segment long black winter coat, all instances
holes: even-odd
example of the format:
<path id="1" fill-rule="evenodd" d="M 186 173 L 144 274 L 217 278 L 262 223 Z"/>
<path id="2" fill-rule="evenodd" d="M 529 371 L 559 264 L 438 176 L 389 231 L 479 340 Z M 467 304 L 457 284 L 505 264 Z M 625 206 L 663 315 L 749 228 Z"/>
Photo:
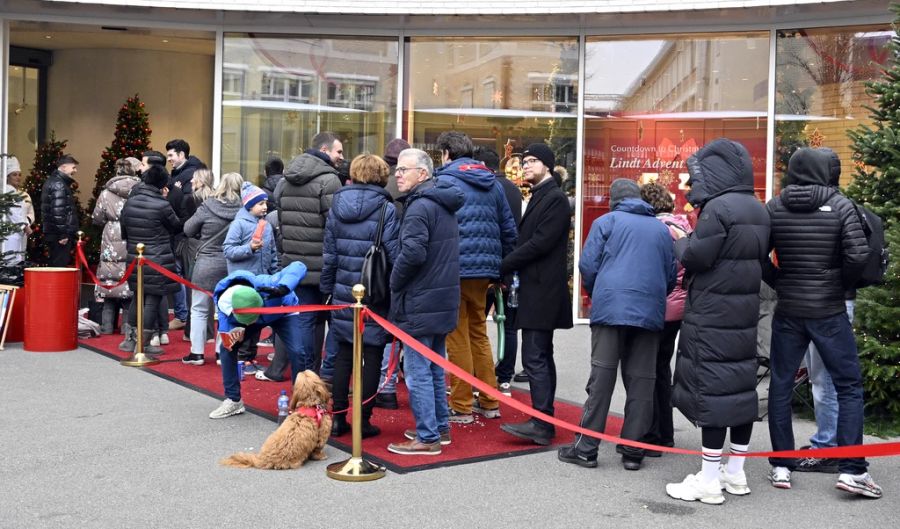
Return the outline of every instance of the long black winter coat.
<path id="1" fill-rule="evenodd" d="M 134 187 L 122 210 L 121 219 L 122 238 L 126 241 L 129 265 L 137 256 L 136 246 L 139 242 L 144 244 L 144 257 L 157 263 L 174 273 L 176 267 L 172 244 L 172 235 L 182 230 L 182 224 L 169 203 L 158 188 L 140 182 Z M 148 266 L 144 266 L 143 277 L 144 293 L 154 295 L 165 295 L 174 293 L 179 289 L 178 285 Z M 129 277 L 129 286 L 136 292 L 136 273 Z"/>
<path id="2" fill-rule="evenodd" d="M 688 194 L 689 201 L 701 210 L 695 232 L 675 242 L 676 256 L 684 266 L 687 295 L 676 363 L 673 403 L 686 417 L 700 427 L 722 427 L 737 426 L 754 422 L 758 415 L 758 397 L 756 391 L 756 338 L 759 309 L 759 292 L 763 263 L 768 259 L 769 219 L 765 209 L 753 195 L 753 171 L 750 157 L 743 145 L 720 138 L 705 146 L 688 160 L 691 190 Z"/>
<path id="3" fill-rule="evenodd" d="M 520 279 L 519 304 L 516 320 L 516 328 L 538 330 L 568 329 L 573 327 L 571 298 L 568 287 L 567 251 L 570 222 L 570 209 L 567 197 L 551 179 L 547 179 L 533 189 L 531 198 L 519 225 L 519 235 L 516 249 L 505 257 L 501 264 L 501 274 L 505 276 L 517 271 Z"/>
<path id="4" fill-rule="evenodd" d="M 57 235 L 61 237 L 74 236 L 79 228 L 79 221 L 72 188 L 73 178 L 56 169 L 47 179 L 42 189 L 41 200 L 41 212 L 44 235 Z"/>
<path id="5" fill-rule="evenodd" d="M 336 169 L 328 163 L 315 151 L 310 151 L 294 158 L 285 170 L 285 176 L 277 185 L 275 191 L 275 199 L 278 209 L 282 249 L 281 263 L 283 268 L 295 261 L 302 261 L 307 266 L 307 273 L 300 284 L 304 286 L 319 286 L 323 260 L 323 247 L 325 223 L 332 203 L 334 193 L 342 188 Z"/>
<path id="6" fill-rule="evenodd" d="M 853 203 L 841 194 L 836 187 L 829 187 L 829 172 L 830 154 L 821 150 L 805 148 L 797 151 L 790 160 L 787 178 L 788 184 L 779 195 L 768 202 L 767 208 L 771 221 L 771 247 L 776 250 L 779 265 L 775 279 L 775 286 L 778 296 L 777 313 L 795 317 L 822 318 L 845 312 L 845 290 L 853 286 L 861 273 L 870 251 Z"/>

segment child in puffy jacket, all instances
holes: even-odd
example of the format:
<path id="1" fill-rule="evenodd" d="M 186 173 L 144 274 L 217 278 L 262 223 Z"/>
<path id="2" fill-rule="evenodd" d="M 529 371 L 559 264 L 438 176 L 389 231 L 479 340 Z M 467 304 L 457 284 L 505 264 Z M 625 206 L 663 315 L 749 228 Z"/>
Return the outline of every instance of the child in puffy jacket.
<path id="1" fill-rule="evenodd" d="M 266 194 L 263 190 L 246 181 L 241 187 L 241 198 L 243 206 L 232 222 L 223 245 L 223 250 L 227 263 L 227 269 L 229 274 L 242 269 L 255 274 L 273 274 L 279 270 L 279 262 L 273 227 L 265 219 L 267 211 Z"/>
<path id="2" fill-rule="evenodd" d="M 245 271 L 255 275 L 273 275 L 279 270 L 279 259 L 272 225 L 265 220 L 267 212 L 267 195 L 262 189 L 248 182 L 243 182 L 241 189 L 242 207 L 232 221 L 223 244 L 223 252 L 226 259 L 228 275 L 238 271 Z M 261 327 L 253 327 L 237 351 L 237 358 L 245 363 L 244 373 L 252 376 L 261 369 L 255 361 Z"/>

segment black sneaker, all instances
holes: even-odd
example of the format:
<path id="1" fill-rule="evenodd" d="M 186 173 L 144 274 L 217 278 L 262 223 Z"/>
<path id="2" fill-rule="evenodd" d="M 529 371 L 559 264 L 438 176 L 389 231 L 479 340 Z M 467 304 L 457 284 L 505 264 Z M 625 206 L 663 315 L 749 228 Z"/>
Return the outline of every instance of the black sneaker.
<path id="1" fill-rule="evenodd" d="M 588 456 L 578 452 L 574 445 L 568 445 L 561 447 L 558 451 L 558 459 L 563 462 L 577 465 L 586 468 L 595 468 L 598 466 L 597 455 Z"/>
<path id="2" fill-rule="evenodd" d="M 529 378 L 527 373 L 524 370 L 517 373 L 513 376 L 513 381 L 516 382 L 529 382 Z"/>
<path id="3" fill-rule="evenodd" d="M 793 470 L 800 472 L 810 472 L 834 474 L 838 473 L 838 465 L 836 459 L 822 458 L 807 457 L 798 460 L 796 468 Z"/>
<path id="4" fill-rule="evenodd" d="M 396 393 L 380 393 L 376 395 L 374 406 L 380 408 L 384 409 L 395 410 L 399 408 L 397 397 Z"/>
<path id="5" fill-rule="evenodd" d="M 190 353 L 182 358 L 182 363 L 185 364 L 200 366 L 204 365 L 205 360 L 203 355 L 201 354 Z"/>

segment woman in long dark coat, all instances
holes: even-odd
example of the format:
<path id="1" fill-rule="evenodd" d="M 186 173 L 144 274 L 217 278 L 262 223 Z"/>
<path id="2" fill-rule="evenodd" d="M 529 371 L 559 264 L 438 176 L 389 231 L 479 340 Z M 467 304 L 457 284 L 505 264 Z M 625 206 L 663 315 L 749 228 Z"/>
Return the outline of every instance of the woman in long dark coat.
<path id="1" fill-rule="evenodd" d="M 707 144 L 688 160 L 691 191 L 686 195 L 691 204 L 701 210 L 694 233 L 675 242 L 676 256 L 685 269 L 685 283 L 688 290 L 674 377 L 673 403 L 691 422 L 702 428 L 702 472 L 690 475 L 682 482 L 666 485 L 667 494 L 678 499 L 716 504 L 724 502 L 723 489 L 736 496 L 749 493 L 741 455 L 747 452 L 754 422 L 759 414 L 756 387 L 756 331 L 759 308 L 759 289 L 763 263 L 768 259 L 769 215 L 754 194 L 752 162 L 748 152 L 741 144 L 722 138 Z M 719 466 L 728 428 L 731 432 L 731 453 L 727 465 Z"/>
<path id="2" fill-rule="evenodd" d="M 122 238 L 126 241 L 129 264 L 137 257 L 137 243 L 145 244 L 143 257 L 156 263 L 175 273 L 176 263 L 172 245 L 172 235 L 181 231 L 182 223 L 166 198 L 168 175 L 163 167 L 152 165 L 143 172 L 141 183 L 135 185 L 122 211 L 121 222 Z M 162 328 L 164 323 L 159 321 L 159 306 L 167 295 L 175 293 L 179 289 L 178 285 L 148 266 L 144 266 L 143 275 L 143 337 L 136 337 L 132 328 L 130 339 L 144 339 L 144 353 L 149 354 L 161 354 L 163 349 L 148 346 L 154 330 Z M 136 326 L 136 295 L 129 310 L 129 325 Z M 136 273 L 129 277 L 129 287 L 136 292 Z"/>

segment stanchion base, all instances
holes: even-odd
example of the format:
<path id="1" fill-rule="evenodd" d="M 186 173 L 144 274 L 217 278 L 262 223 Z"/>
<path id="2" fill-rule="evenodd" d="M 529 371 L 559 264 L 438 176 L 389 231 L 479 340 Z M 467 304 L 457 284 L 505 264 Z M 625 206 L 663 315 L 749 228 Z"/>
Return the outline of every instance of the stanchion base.
<path id="1" fill-rule="evenodd" d="M 162 361 L 142 353 L 136 353 L 131 357 L 120 361 L 120 364 L 124 366 L 135 367 L 144 367 L 158 364 Z"/>
<path id="2" fill-rule="evenodd" d="M 386 471 L 385 467 L 377 465 L 360 457 L 352 457 L 346 461 L 330 464 L 327 468 L 327 476 L 336 480 L 351 482 L 356 482 L 371 481 L 379 479 L 386 475 Z"/>

